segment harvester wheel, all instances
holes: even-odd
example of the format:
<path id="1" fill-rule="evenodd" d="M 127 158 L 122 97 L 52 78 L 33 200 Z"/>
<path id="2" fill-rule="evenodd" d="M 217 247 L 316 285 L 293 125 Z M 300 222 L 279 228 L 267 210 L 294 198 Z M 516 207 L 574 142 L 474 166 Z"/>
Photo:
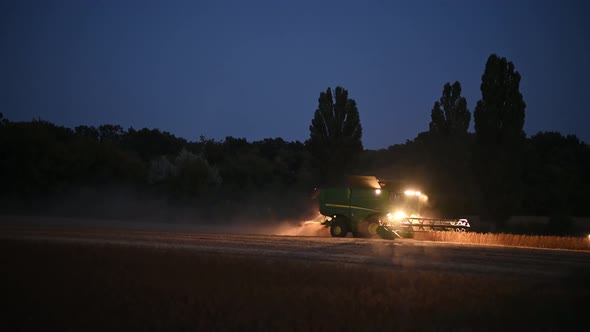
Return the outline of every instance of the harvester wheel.
<path id="1" fill-rule="evenodd" d="M 340 218 L 334 218 L 331 223 L 330 229 L 330 233 L 332 237 L 346 237 L 346 236 L 348 232 L 348 226 L 346 222 Z"/>
<path id="2" fill-rule="evenodd" d="M 370 238 L 377 237 L 378 235 L 379 221 L 375 219 L 367 219 L 369 220 L 364 220 L 358 224 L 358 229 L 356 233 L 355 231 L 355 237 L 361 237 Z"/>
<path id="3" fill-rule="evenodd" d="M 373 237 L 378 235 L 377 231 L 380 226 L 378 221 L 374 220 L 370 220 L 367 227 L 367 233 L 369 237 Z"/>

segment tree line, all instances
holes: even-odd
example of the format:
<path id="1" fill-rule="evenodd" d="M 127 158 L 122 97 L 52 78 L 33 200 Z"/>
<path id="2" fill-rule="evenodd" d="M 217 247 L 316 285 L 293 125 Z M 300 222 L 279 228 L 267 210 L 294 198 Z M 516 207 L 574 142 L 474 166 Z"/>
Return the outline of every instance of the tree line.
<path id="1" fill-rule="evenodd" d="M 575 136 L 543 131 L 528 138 L 523 131 L 526 104 L 519 89 L 521 76 L 510 61 L 494 54 L 487 59 L 480 88 L 482 95 L 471 115 L 459 82 L 444 84 L 440 98 L 434 102 L 427 131 L 419 133 L 414 139 L 379 150 L 363 149 L 362 128 L 357 104 L 341 86 L 320 93 L 310 127 L 310 137 L 304 142 L 289 142 L 279 138 L 269 138 L 253 142 L 229 136 L 219 141 L 202 137 L 196 141 L 190 141 L 157 129 L 125 129 L 118 125 L 84 126 L 68 128 L 38 119 L 26 122 L 13 122 L 0 116 L 0 209 L 35 210 L 35 202 L 46 197 L 59 197 L 83 188 L 129 188 L 140 193 L 164 199 L 174 204 L 199 208 L 204 214 L 218 216 L 241 212 L 257 217 L 298 217 L 311 210 L 313 188 L 329 183 L 346 174 L 363 174 L 415 183 L 430 195 L 432 209 L 442 216 L 479 215 L 501 227 L 510 215 L 588 216 L 584 201 L 590 190 L 590 147 Z M 469 132 L 472 118 L 475 132 Z"/>

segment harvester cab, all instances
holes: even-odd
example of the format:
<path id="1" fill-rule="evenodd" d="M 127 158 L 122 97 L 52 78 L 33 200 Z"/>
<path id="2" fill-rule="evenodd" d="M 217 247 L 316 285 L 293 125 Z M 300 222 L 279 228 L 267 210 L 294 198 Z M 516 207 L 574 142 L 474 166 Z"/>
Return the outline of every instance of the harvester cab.
<path id="1" fill-rule="evenodd" d="M 466 231 L 470 226 L 467 219 L 450 219 L 428 218 L 422 216 L 429 197 L 420 191 L 413 189 L 405 189 L 379 181 L 375 176 L 350 176 L 343 182 L 336 185 L 320 188 L 318 197 L 320 214 L 325 215 L 324 225 L 330 228 L 330 234 L 334 237 L 344 237 L 351 233 L 355 237 L 378 237 L 390 239 L 412 236 L 414 232 L 421 231 L 449 230 L 454 231 Z"/>

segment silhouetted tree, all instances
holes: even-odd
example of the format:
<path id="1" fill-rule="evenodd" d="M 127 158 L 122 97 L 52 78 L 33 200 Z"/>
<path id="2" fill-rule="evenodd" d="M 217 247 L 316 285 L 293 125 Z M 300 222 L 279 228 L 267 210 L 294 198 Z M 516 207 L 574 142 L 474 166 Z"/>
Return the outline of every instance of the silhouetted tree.
<path id="1" fill-rule="evenodd" d="M 359 114 L 355 100 L 349 98 L 347 89 L 337 86 L 333 96 L 331 88 L 321 93 L 318 102 L 318 107 L 315 112 L 310 127 L 310 138 L 307 143 L 316 164 L 321 181 L 328 181 L 332 178 L 336 178 L 348 171 L 353 167 L 359 155 L 364 149 L 361 141 L 362 131 Z"/>
<path id="2" fill-rule="evenodd" d="M 284 185 L 292 186 L 295 185 L 301 185 L 302 188 L 307 187 L 308 189 L 313 185 L 309 180 L 305 178 L 304 169 L 307 164 L 307 154 L 302 143 L 297 141 L 295 142 L 287 142 L 280 138 L 273 139 L 267 138 L 261 141 L 256 141 L 252 143 L 253 147 L 257 150 L 261 157 L 269 161 L 273 167 L 272 170 L 273 182 L 279 186 Z"/>
<path id="3" fill-rule="evenodd" d="M 187 144 L 186 140 L 177 137 L 167 132 L 156 129 L 150 129 L 144 128 L 140 130 L 130 129 L 125 133 L 121 139 L 121 146 L 125 148 L 128 151 L 137 155 L 142 160 L 146 162 L 163 155 L 171 156 L 173 155 L 177 155 Z"/>
<path id="4" fill-rule="evenodd" d="M 487 60 L 481 83 L 482 99 L 478 101 L 474 113 L 475 127 L 477 142 L 477 156 L 484 217 L 493 219 L 501 225 L 518 207 L 521 201 L 523 166 L 523 147 L 525 136 L 523 130 L 526 106 L 519 88 L 521 77 L 512 62 L 493 54 Z"/>
<path id="5" fill-rule="evenodd" d="M 5 125 L 9 124 L 8 123 L 8 120 L 5 118 L 4 117 L 2 113 L 0 111 L 0 126 Z"/>
<path id="6" fill-rule="evenodd" d="M 120 125 L 115 125 L 105 124 L 98 127 L 98 129 L 100 142 L 118 143 L 121 139 L 125 132 Z"/>
<path id="7" fill-rule="evenodd" d="M 80 137 L 94 141 L 98 141 L 100 137 L 99 131 L 93 126 L 89 126 L 81 125 L 83 126 L 79 126 L 75 127 L 75 134 Z"/>
<path id="8" fill-rule="evenodd" d="M 444 85 L 443 92 L 440 100 L 435 102 L 431 113 L 430 132 L 435 134 L 452 135 L 456 135 L 463 136 L 467 134 L 471 118 L 471 115 L 467 107 L 466 99 L 461 96 L 461 84 L 457 81 L 452 85 L 448 82 Z"/>
<path id="9" fill-rule="evenodd" d="M 459 216 L 468 213 L 472 208 L 470 197 L 472 192 L 471 177 L 471 153 L 470 149 L 471 139 L 467 131 L 470 125 L 471 115 L 468 109 L 466 100 L 461 94 L 461 84 L 457 81 L 452 85 L 448 82 L 444 85 L 441 98 L 434 103 L 431 113 L 430 131 L 423 134 L 422 140 L 426 150 L 421 156 L 422 162 L 427 165 L 423 177 L 429 177 L 431 181 L 427 184 L 430 191 L 432 208 L 439 214 L 446 216 Z"/>
<path id="10" fill-rule="evenodd" d="M 169 181 L 173 193 L 178 196 L 193 196 L 203 192 L 210 191 L 220 184 L 222 180 L 217 169 L 209 164 L 202 156 L 194 154 L 188 151 L 183 149 L 174 160 L 174 164 L 171 170 Z"/>

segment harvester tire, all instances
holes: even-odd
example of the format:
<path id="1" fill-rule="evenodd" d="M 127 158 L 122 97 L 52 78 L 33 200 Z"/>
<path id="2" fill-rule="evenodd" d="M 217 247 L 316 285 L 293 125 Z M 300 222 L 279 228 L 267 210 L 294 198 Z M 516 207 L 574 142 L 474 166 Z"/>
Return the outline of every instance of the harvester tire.
<path id="1" fill-rule="evenodd" d="M 366 230 L 367 236 L 370 237 L 377 237 L 378 235 L 378 230 L 380 226 L 379 221 L 377 220 L 369 220 L 368 223 Z"/>
<path id="2" fill-rule="evenodd" d="M 348 225 L 346 221 L 341 218 L 334 218 L 331 223 L 330 228 L 330 233 L 332 237 L 346 237 L 349 230 L 348 229 Z"/>
<path id="3" fill-rule="evenodd" d="M 378 220 L 374 219 L 370 218 L 372 219 L 364 220 L 358 224 L 358 228 L 354 235 L 356 236 L 354 237 L 373 238 L 378 237 L 378 234 L 379 235 L 377 231 L 380 226 Z"/>

